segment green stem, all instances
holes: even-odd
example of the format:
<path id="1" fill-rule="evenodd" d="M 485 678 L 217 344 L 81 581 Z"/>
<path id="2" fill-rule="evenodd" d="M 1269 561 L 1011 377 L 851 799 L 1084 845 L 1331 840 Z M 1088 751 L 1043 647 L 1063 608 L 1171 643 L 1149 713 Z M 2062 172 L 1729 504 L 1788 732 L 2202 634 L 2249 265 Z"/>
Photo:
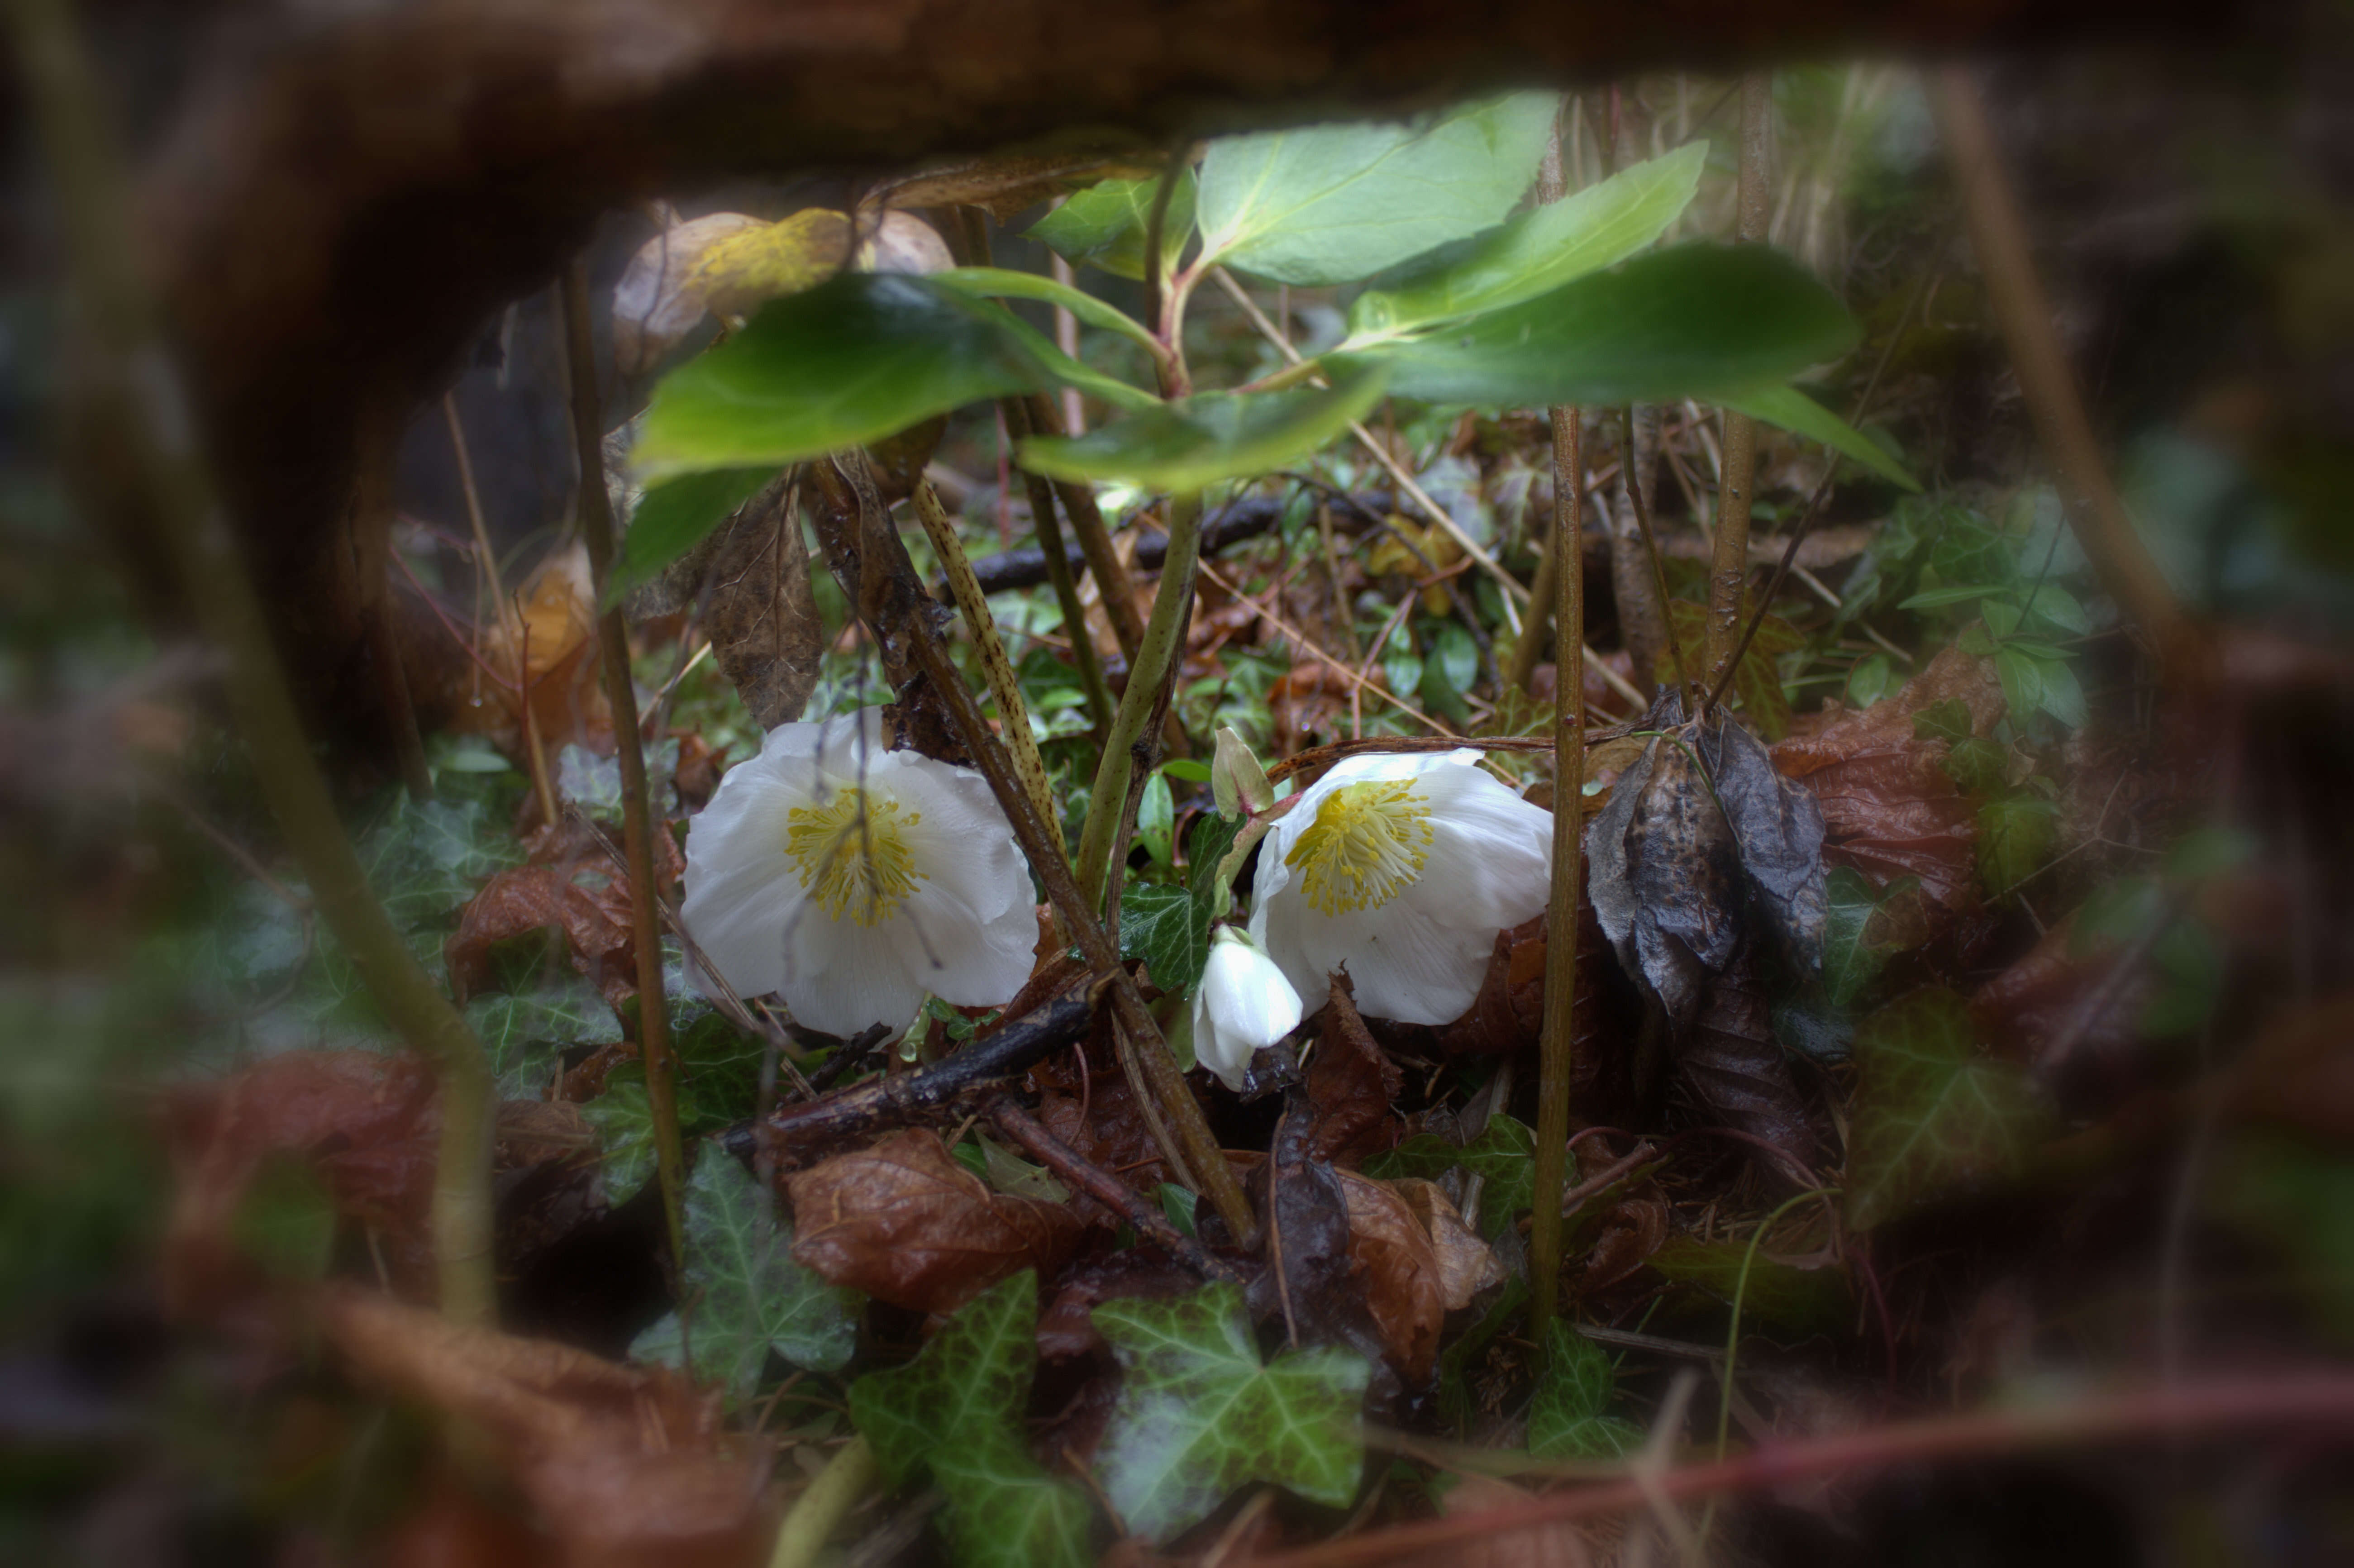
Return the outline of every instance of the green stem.
<path id="1" fill-rule="evenodd" d="M 1077 593 L 1052 484 L 1043 476 L 1023 468 L 1022 473 L 1030 498 L 1036 536 L 1045 560 L 1049 581 L 1064 618 L 1066 633 L 1071 641 L 1071 658 L 1078 673 L 1097 743 L 1108 733 L 1114 712 L 1114 705 Z M 1009 397 L 999 402 L 1010 433 L 1018 441 L 1034 432 L 1026 400 L 1019 397 Z"/>
<path id="2" fill-rule="evenodd" d="M 604 683 L 612 715 L 623 803 L 624 851 L 629 866 L 638 987 L 639 1042 L 655 1139 L 657 1169 L 673 1266 L 684 1269 L 684 1150 L 675 1100 L 674 1063 L 669 1045 L 660 931 L 660 899 L 652 851 L 652 820 L 624 615 L 618 605 L 599 617 L 598 633 Z M 614 528 L 602 464 L 603 422 L 590 326 L 586 259 L 576 257 L 562 279 L 579 487 L 578 513 L 599 603 L 603 603 L 615 552 Z"/>
<path id="3" fill-rule="evenodd" d="M 798 1498 L 779 1528 L 769 1562 L 769 1568 L 813 1568 L 836 1528 L 880 1481 L 880 1471 L 866 1438 L 860 1435 L 840 1448 Z"/>
<path id="4" fill-rule="evenodd" d="M 305 735 L 258 594 L 195 437 L 195 419 L 169 355 L 159 310 L 134 264 L 127 179 L 102 119 L 86 54 L 64 0 L 13 0 L 8 14 L 52 175 L 91 348 L 84 393 L 90 416 L 143 487 L 154 522 L 207 634 L 228 654 L 227 693 L 264 795 L 302 872 L 313 901 L 396 1032 L 438 1069 L 442 1120 L 431 1219 L 442 1310 L 455 1321 L 489 1322 L 496 1316 L 490 1174 L 493 1080 L 479 1043 L 458 1011 L 424 971 L 369 888 Z"/>
<path id="5" fill-rule="evenodd" d="M 1160 690 L 1173 667 L 1193 597 L 1202 508 L 1199 493 L 1173 496 L 1169 504 L 1168 547 L 1151 614 L 1100 758 L 1081 836 L 1077 866 L 1078 885 L 1090 911 L 1101 907 L 1108 870 L 1135 758 L 1134 753 L 1158 705 Z"/>

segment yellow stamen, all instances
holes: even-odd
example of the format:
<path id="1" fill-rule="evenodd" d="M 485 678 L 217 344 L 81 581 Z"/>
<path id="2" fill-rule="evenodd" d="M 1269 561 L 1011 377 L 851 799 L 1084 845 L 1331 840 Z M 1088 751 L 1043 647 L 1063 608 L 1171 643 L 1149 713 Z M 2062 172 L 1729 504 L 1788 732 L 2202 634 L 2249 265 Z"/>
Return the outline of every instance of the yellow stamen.
<path id="1" fill-rule="evenodd" d="M 1302 872 L 1302 894 L 1310 905 L 1328 916 L 1383 906 L 1418 877 L 1435 835 L 1429 809 L 1415 792 L 1414 779 L 1352 783 L 1335 789 L 1320 803 L 1315 821 L 1299 837 L 1284 859 L 1286 865 Z"/>
<path id="2" fill-rule="evenodd" d="M 896 801 L 875 800 L 855 788 L 843 788 L 824 805 L 790 810 L 786 848 L 798 868 L 801 885 L 834 921 L 846 914 L 862 928 L 891 918 L 918 880 L 928 880 L 928 874 L 916 870 L 903 830 L 919 824 L 920 813 L 910 812 L 902 820 Z"/>

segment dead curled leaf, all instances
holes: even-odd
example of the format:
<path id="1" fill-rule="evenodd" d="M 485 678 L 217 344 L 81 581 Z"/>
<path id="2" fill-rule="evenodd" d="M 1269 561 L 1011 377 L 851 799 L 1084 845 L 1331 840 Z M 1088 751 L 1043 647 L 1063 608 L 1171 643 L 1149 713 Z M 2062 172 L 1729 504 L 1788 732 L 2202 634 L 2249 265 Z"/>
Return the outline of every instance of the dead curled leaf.
<path id="1" fill-rule="evenodd" d="M 1506 1275 L 1491 1249 L 1467 1227 L 1441 1190 L 1427 1181 L 1382 1181 L 1344 1171 L 1339 1173 L 1349 1220 L 1351 1260 L 1362 1273 L 1366 1300 L 1393 1365 L 1410 1386 L 1426 1383 L 1432 1369 L 1447 1312 L 1467 1307 L 1479 1290 L 1502 1281 Z"/>
<path id="2" fill-rule="evenodd" d="M 937 1131 L 911 1128 L 893 1134 L 865 1150 L 835 1157 L 788 1179 L 795 1225 L 794 1257 L 830 1280 L 914 1311 L 948 1313 L 1023 1267 L 1048 1276 L 1072 1252 L 1086 1227 L 1070 1207 L 998 1193 L 951 1156 Z"/>
<path id="3" fill-rule="evenodd" d="M 762 732 L 798 719 L 818 679 L 823 631 L 813 593 L 808 550 L 793 500 L 798 488 L 790 476 L 780 476 L 737 511 L 716 535 L 706 571 L 702 619 L 720 670 L 736 687 L 753 722 Z"/>
<path id="4" fill-rule="evenodd" d="M 1399 1128 L 1391 1108 L 1403 1085 L 1403 1073 L 1373 1040 L 1353 1003 L 1352 989 L 1346 974 L 1335 974 L 1331 980 L 1329 1006 L 1323 1011 L 1319 1042 L 1306 1075 L 1306 1087 L 1312 1112 L 1311 1150 L 1315 1158 L 1351 1167 L 1396 1142 Z"/>
<path id="5" fill-rule="evenodd" d="M 1915 736 L 1914 715 L 1945 700 L 1960 700 L 1970 715 L 1972 734 L 1984 736 L 2004 712 L 2004 699 L 1989 662 L 1976 660 L 1950 646 L 1897 694 L 1860 711 L 1844 712 L 1787 737 L 1773 747 L 1774 765 L 1785 777 L 1806 779 L 1820 805 L 1826 832 L 1822 855 L 1826 863 L 1849 865 L 1881 886 L 1904 874 L 1917 875 L 1927 896 L 1950 911 L 1964 912 L 1975 906 L 1976 808 L 1941 766 L 1950 747 L 1945 740 Z"/>
<path id="6" fill-rule="evenodd" d="M 432 1311 L 403 1306 L 380 1294 L 346 1287 L 328 1291 L 319 1304 L 322 1328 L 360 1381 L 460 1420 L 480 1434 L 574 1568 L 632 1568 L 638 1564 L 735 1564 L 762 1562 L 773 1530 L 766 1491 L 767 1455 L 725 1431 L 717 1401 L 666 1370 L 620 1366 L 566 1345 L 451 1323 Z"/>
<path id="7" fill-rule="evenodd" d="M 518 866 L 494 874 L 463 909 L 459 927 L 443 944 L 453 992 L 460 1001 L 495 987 L 496 975 L 491 949 L 498 944 L 546 927 L 564 931 L 572 965 L 616 1005 L 635 992 L 634 931 L 627 887 L 610 875 L 610 867 L 577 863 Z"/>

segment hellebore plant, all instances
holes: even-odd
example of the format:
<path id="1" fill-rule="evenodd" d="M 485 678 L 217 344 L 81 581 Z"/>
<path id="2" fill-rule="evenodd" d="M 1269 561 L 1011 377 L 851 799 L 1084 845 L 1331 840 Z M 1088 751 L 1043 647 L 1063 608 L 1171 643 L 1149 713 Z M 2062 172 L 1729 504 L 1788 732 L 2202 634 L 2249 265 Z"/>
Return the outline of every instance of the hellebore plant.
<path id="1" fill-rule="evenodd" d="M 1279 1041 L 1301 1022 L 1302 1005 L 1299 992 L 1246 933 L 1229 925 L 1216 927 L 1193 1006 L 1193 1045 L 1197 1062 L 1235 1091 L 1243 1089 L 1252 1055 Z"/>
<path id="2" fill-rule="evenodd" d="M 760 755 L 730 769 L 689 831 L 683 920 L 709 962 L 741 996 L 779 992 L 801 1024 L 846 1038 L 877 1022 L 900 1030 L 912 1022 L 928 991 L 959 1006 L 992 1006 L 1009 1001 L 1031 972 L 1037 930 L 1030 876 L 1008 823 L 981 774 L 907 751 L 888 751 L 878 707 L 855 715 L 780 726 L 767 734 Z"/>
<path id="3" fill-rule="evenodd" d="M 1445 1024 L 1462 1015 L 1477 996 L 1498 931 L 1526 922 L 1546 908 L 1552 869 L 1552 819 L 1477 766 L 1480 753 L 1468 747 L 1443 754 L 1363 755 L 1342 759 L 1274 820 L 1259 856 L 1250 933 L 1299 993 L 1321 994 L 1331 972 L 1345 969 L 1354 981 L 1356 1004 L 1369 1014 L 1416 1023 Z"/>

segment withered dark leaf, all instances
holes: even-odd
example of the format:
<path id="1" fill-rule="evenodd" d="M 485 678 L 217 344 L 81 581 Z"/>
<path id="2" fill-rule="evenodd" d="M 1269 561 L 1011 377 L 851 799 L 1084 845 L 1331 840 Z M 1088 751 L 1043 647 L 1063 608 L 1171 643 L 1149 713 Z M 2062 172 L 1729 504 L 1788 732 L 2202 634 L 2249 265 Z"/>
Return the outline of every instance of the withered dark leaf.
<path id="1" fill-rule="evenodd" d="M 1316 1051 L 1305 1078 L 1314 1128 L 1311 1146 L 1315 1158 L 1351 1167 L 1394 1142 L 1397 1128 L 1391 1109 L 1403 1084 L 1403 1073 L 1371 1036 L 1355 1007 L 1351 982 L 1344 973 L 1333 975 Z"/>
<path id="2" fill-rule="evenodd" d="M 818 678 L 823 630 L 812 590 L 810 558 L 794 503 L 797 485 L 789 474 L 770 483 L 720 527 L 710 560 L 702 618 L 716 663 L 737 691 L 755 724 L 764 730 L 798 719 Z"/>
<path id="3" fill-rule="evenodd" d="M 761 1450 L 730 1436 L 722 1426 L 718 1404 L 665 1370 L 622 1367 L 572 1347 L 453 1323 L 429 1310 L 402 1306 L 380 1295 L 345 1288 L 331 1292 L 322 1302 L 321 1319 L 327 1336 L 361 1380 L 461 1421 L 485 1439 L 485 1451 L 507 1474 L 564 1549 L 564 1561 L 615 1568 L 639 1564 L 730 1564 L 759 1561 L 775 1529 L 765 1493 L 766 1462 Z"/>
<path id="4" fill-rule="evenodd" d="M 1721 715 L 1699 743 L 1712 777 L 1715 796 L 1732 829 L 1741 863 L 1791 963 L 1805 970 L 1819 969 L 1826 905 L 1822 847 L 1825 827 L 1821 810 L 1811 791 L 1778 774 L 1768 748 L 1744 726 Z"/>
<path id="5" fill-rule="evenodd" d="M 1048 1275 L 1072 1252 L 1085 1226 L 1067 1206 L 992 1192 L 984 1181 L 949 1154 L 938 1132 L 912 1128 L 893 1134 L 866 1150 L 836 1157 L 788 1179 L 796 1230 L 793 1256 L 828 1279 L 914 1311 L 949 1313 L 997 1282 L 1026 1266 Z"/>
<path id="6" fill-rule="evenodd" d="M 627 885 L 610 861 L 599 856 L 596 861 L 519 866 L 494 874 L 462 911 L 459 927 L 443 946 L 454 995 L 461 1001 L 496 986 L 496 967 L 491 950 L 501 943 L 550 926 L 565 932 L 572 965 L 617 1006 L 635 993 L 634 924 Z"/>
<path id="7" fill-rule="evenodd" d="M 1435 1360 L 1447 1304 L 1447 1284 L 1429 1234 L 1405 1199 L 1387 1183 L 1341 1171 L 1338 1177 L 1345 1206 L 1351 1255 L 1360 1270 L 1363 1298 L 1392 1365 L 1410 1387 L 1426 1383 Z"/>
<path id="8" fill-rule="evenodd" d="M 862 209 L 932 207 L 962 205 L 981 207 L 1004 222 L 1042 200 L 1111 177 L 1145 178 L 1161 172 L 1165 160 L 1157 154 L 1124 150 L 991 156 L 942 164 L 870 187 L 861 201 Z"/>
<path id="9" fill-rule="evenodd" d="M 1734 841 L 1688 749 L 1670 735 L 1654 737 L 1644 757 L 1620 776 L 1609 804 L 1588 828 L 1587 852 L 1593 863 L 1590 887 L 1596 915 L 1628 972 L 1659 1001 L 1678 1034 L 1689 1029 L 1702 1001 L 1708 980 L 1730 959 L 1742 934 L 1741 872 Z M 1680 715 L 1681 702 L 1671 698 L 1667 703 Z"/>
<path id="10" fill-rule="evenodd" d="M 1769 1002 L 1757 980 L 1755 945 L 1745 942 L 1724 969 L 1712 980 L 1691 1029 L 1676 1047 L 1680 1080 L 1711 1123 L 1732 1128 L 1758 1139 L 1804 1169 L 1812 1165 L 1815 1142 L 1783 1052 L 1771 1029 Z M 1795 1178 L 1797 1171 L 1785 1164 L 1780 1173 Z"/>

